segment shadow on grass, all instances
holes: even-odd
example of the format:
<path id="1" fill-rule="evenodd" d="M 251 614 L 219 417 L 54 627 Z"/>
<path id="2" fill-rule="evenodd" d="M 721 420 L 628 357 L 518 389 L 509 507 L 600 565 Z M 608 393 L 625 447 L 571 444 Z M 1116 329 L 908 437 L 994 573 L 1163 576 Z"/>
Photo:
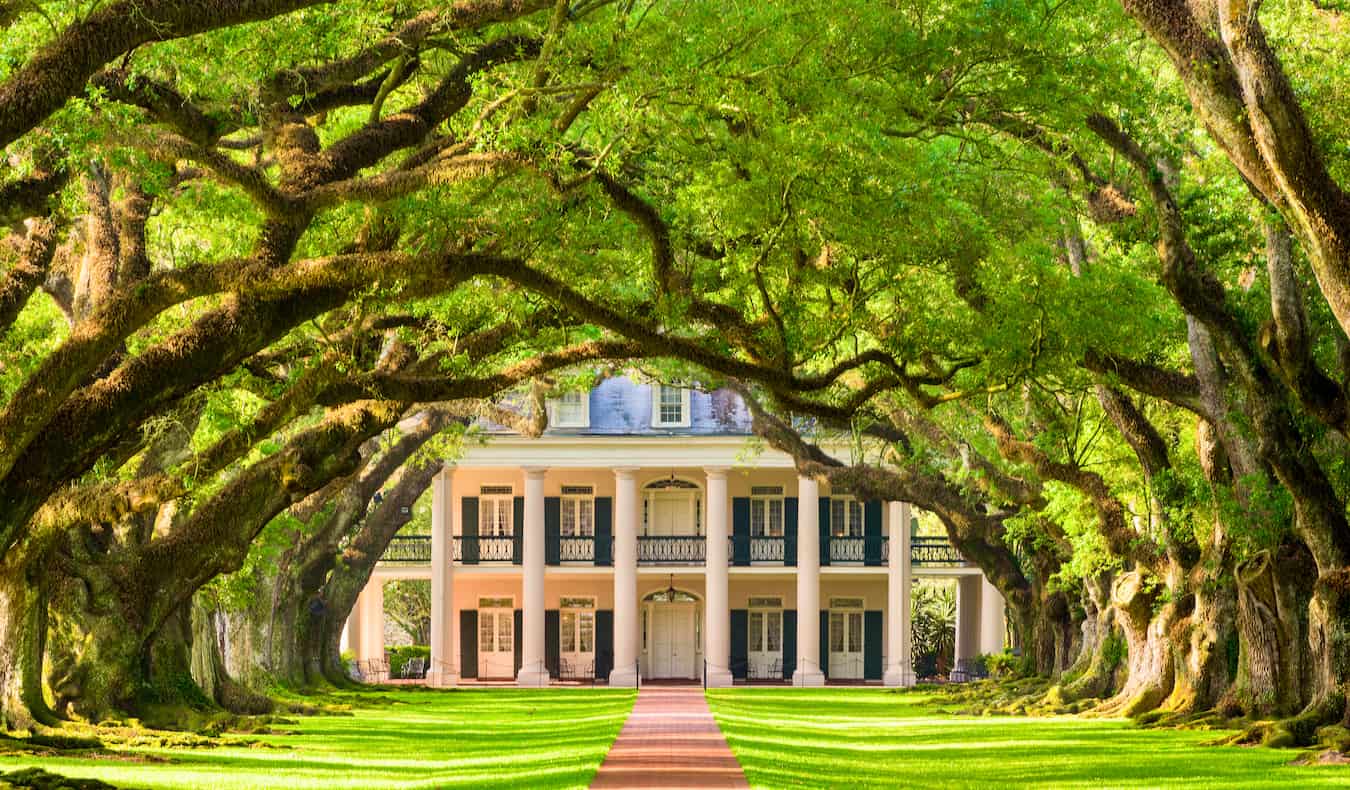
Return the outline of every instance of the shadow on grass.
<path id="1" fill-rule="evenodd" d="M 1296 753 L 1269 749 L 1205 746 L 1215 732 L 1136 729 L 1129 721 L 1070 717 L 1042 718 L 964 718 L 937 711 L 931 698 L 919 693 L 898 693 L 877 689 L 779 690 L 732 689 L 708 692 L 711 708 L 752 785 L 767 787 L 869 787 L 1202 788 L 1314 788 L 1350 785 L 1350 771 L 1334 767 L 1290 767 Z"/>
<path id="2" fill-rule="evenodd" d="M 209 750 L 127 749 L 101 759 L 0 757 L 0 772 L 33 765 L 73 776 L 98 778 L 125 787 L 168 788 L 305 788 L 530 787 L 583 787 L 588 784 L 632 707 L 634 693 L 620 690 L 523 690 L 491 689 L 458 691 L 379 690 L 367 698 L 349 692 L 328 695 L 327 702 L 351 705 L 352 716 L 293 717 L 292 733 L 256 738 L 271 748 L 227 746 Z M 152 756 L 169 757 L 170 763 L 130 762 Z"/>

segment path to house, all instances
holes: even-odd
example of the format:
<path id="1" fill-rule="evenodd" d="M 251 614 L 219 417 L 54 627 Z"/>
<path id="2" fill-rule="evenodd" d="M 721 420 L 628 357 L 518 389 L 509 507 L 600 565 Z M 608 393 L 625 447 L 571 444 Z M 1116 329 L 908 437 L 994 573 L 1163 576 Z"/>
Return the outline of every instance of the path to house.
<path id="1" fill-rule="evenodd" d="M 709 710 L 701 688 L 646 686 L 641 689 L 633 709 L 592 783 L 591 788 L 748 788 L 743 772 Z"/>

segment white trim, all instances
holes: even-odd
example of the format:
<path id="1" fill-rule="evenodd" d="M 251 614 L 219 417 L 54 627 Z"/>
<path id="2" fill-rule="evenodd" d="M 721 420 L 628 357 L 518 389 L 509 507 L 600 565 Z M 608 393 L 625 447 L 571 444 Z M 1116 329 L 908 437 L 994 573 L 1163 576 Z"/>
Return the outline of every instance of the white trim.
<path id="1" fill-rule="evenodd" d="M 690 390 L 686 388 L 675 387 L 657 382 L 651 384 L 652 402 L 651 425 L 657 428 L 672 428 L 691 427 L 691 401 Z M 663 391 L 669 389 L 677 389 L 681 396 L 681 419 L 677 421 L 662 421 L 661 416 L 661 396 Z"/>
<path id="2" fill-rule="evenodd" d="M 770 449 L 754 437 L 740 436 L 680 436 L 675 440 L 668 436 L 573 436 L 529 438 L 511 435 L 493 437 L 483 444 L 469 444 L 456 464 L 459 470 L 482 469 L 518 469 L 526 457 L 532 463 L 552 469 L 571 468 L 610 469 L 619 458 L 630 474 L 641 469 L 699 468 L 710 466 L 739 468 L 796 469 L 793 459 L 785 453 Z M 849 447 L 842 447 L 832 454 L 841 459 L 851 459 Z"/>
<path id="3" fill-rule="evenodd" d="M 559 428 L 587 428 L 590 424 L 589 403 L 590 399 L 588 390 L 564 393 L 562 397 L 547 399 L 546 404 L 549 426 Z M 558 408 L 564 398 L 575 395 L 580 397 L 581 415 L 580 420 L 563 420 L 558 415 Z"/>

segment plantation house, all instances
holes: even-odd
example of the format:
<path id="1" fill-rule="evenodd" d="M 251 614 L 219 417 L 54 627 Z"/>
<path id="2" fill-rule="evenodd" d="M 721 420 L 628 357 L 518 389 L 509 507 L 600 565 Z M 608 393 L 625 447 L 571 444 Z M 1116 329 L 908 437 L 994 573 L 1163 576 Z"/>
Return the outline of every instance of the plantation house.
<path id="1" fill-rule="evenodd" d="M 384 655 L 382 583 L 396 579 L 432 580 L 431 683 L 512 679 L 521 686 L 543 686 L 555 679 L 597 679 L 621 687 L 658 679 L 705 680 L 708 686 L 727 686 L 735 680 L 779 680 L 807 686 L 839 681 L 874 681 L 911 686 L 909 591 L 915 575 L 955 577 L 957 584 L 957 662 L 1004 647 L 1004 603 L 994 588 L 943 539 L 912 538 L 915 521 L 906 502 L 864 501 L 797 475 L 789 456 L 765 448 L 751 436 L 749 414 L 739 396 L 725 389 L 709 393 L 618 377 L 549 403 L 550 428 L 540 438 L 528 438 L 488 425 L 489 441 L 474 445 L 435 478 L 432 536 L 395 538 L 347 623 L 347 646 L 364 662 Z"/>

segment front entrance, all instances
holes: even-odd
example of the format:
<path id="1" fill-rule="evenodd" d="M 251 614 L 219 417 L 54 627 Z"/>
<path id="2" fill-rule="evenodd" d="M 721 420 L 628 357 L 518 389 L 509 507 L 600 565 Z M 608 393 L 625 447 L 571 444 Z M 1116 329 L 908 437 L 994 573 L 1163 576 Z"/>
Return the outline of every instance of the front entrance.
<path id="1" fill-rule="evenodd" d="M 479 639 L 478 652 L 478 677 L 482 679 L 510 679 L 515 677 L 514 648 L 514 611 L 512 598 L 481 598 L 478 616 Z"/>
<path id="2" fill-rule="evenodd" d="M 593 598 L 563 598 L 559 621 L 560 675 L 564 679 L 592 677 L 594 672 L 595 650 L 595 606 Z"/>
<path id="3" fill-rule="evenodd" d="M 753 679 L 781 679 L 783 675 L 782 657 L 783 613 L 781 608 L 752 608 L 748 613 L 748 678 Z M 751 599 L 752 605 L 781 607 L 781 599 Z"/>
<path id="4" fill-rule="evenodd" d="M 662 590 L 644 598 L 643 617 L 643 677 L 649 679 L 694 679 L 698 678 L 699 634 L 700 617 L 697 599 L 691 594 L 681 591 Z"/>
<path id="5" fill-rule="evenodd" d="M 828 621 L 829 635 L 828 677 L 832 679 L 860 679 L 864 678 L 863 634 L 864 620 L 862 599 L 832 599 Z"/>

